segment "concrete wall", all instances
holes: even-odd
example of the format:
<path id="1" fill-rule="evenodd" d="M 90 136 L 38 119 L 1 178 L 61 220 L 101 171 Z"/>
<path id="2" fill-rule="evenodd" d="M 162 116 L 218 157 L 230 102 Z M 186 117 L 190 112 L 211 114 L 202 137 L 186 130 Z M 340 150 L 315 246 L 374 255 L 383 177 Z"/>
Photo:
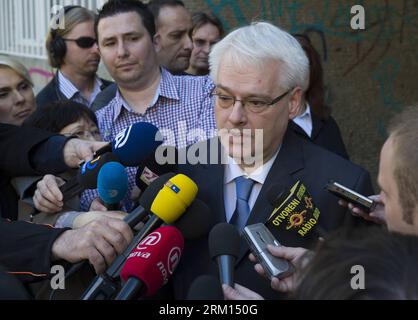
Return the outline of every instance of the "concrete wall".
<path id="1" fill-rule="evenodd" d="M 328 103 L 333 107 L 333 115 L 339 124 L 350 155 L 353 161 L 367 168 L 375 181 L 377 175 L 379 151 L 385 138 L 385 129 L 388 119 L 404 107 L 418 101 L 418 87 L 417 83 L 418 65 L 418 2 L 413 0 L 369 0 L 365 1 L 333 0 L 239 0 L 183 0 L 191 11 L 205 10 L 213 12 L 221 18 L 227 30 L 258 20 L 270 21 L 293 33 L 309 32 L 315 46 L 322 56 L 326 82 L 328 89 Z M 51 70 L 45 61 L 31 60 L 22 60 L 30 68 L 35 80 L 37 90 L 48 81 Z M 355 31 L 350 28 L 350 8 L 356 4 L 364 5 L 366 15 L 366 30 Z M 101 74 L 107 73 L 102 68 Z"/>

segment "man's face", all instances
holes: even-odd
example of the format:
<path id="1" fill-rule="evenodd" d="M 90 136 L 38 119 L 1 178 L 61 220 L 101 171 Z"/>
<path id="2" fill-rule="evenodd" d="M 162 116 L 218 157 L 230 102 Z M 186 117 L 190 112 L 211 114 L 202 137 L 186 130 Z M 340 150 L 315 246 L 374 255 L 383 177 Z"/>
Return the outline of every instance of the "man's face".
<path id="1" fill-rule="evenodd" d="M 394 168 L 396 164 L 394 160 L 396 156 L 395 151 L 394 140 L 391 136 L 386 141 L 381 150 L 379 170 L 378 179 L 378 183 L 381 189 L 381 199 L 385 207 L 385 216 L 387 224 L 389 230 L 408 234 L 413 233 L 417 233 L 412 225 L 406 223 L 403 218 L 403 209 L 399 197 L 399 190 L 394 174 Z"/>
<path id="2" fill-rule="evenodd" d="M 159 14 L 156 25 L 157 30 L 155 38 L 158 58 L 159 63 L 173 73 L 185 71 L 188 67 L 191 53 L 193 46 L 189 34 L 192 24 L 191 17 L 188 11 L 183 6 L 167 6 L 161 8 Z"/>
<path id="3" fill-rule="evenodd" d="M 254 157 L 265 162 L 271 158 L 277 150 L 282 141 L 289 119 L 294 117 L 300 100 L 300 89 L 295 89 L 287 94 L 278 102 L 259 113 L 254 113 L 244 107 L 240 101 L 228 108 L 221 108 L 219 98 L 215 100 L 215 115 L 218 129 L 238 129 L 231 133 L 220 130 L 221 141 L 231 157 L 242 162 L 249 158 Z M 232 96 L 239 100 L 264 101 L 270 102 L 277 97 L 288 91 L 288 88 L 282 88 L 279 84 L 280 63 L 273 61 L 266 61 L 262 67 L 250 65 L 239 67 L 227 56 L 222 58 L 218 69 L 216 93 L 227 96 Z M 263 129 L 263 135 L 262 154 L 256 153 L 255 138 L 255 129 Z M 250 138 L 254 142 L 250 144 L 241 143 Z"/>
<path id="4" fill-rule="evenodd" d="M 198 70 L 209 70 L 208 58 L 212 45 L 219 41 L 220 35 L 218 28 L 214 24 L 207 23 L 194 31 L 192 36 L 193 48 L 190 60 L 191 67 Z"/>
<path id="5" fill-rule="evenodd" d="M 135 12 L 128 12 L 105 18 L 100 20 L 98 26 L 98 40 L 100 52 L 104 63 L 108 71 L 118 84 L 128 86 L 131 84 L 141 82 L 141 79 L 146 79 L 150 72 L 157 64 L 155 50 L 150 36 L 143 24 L 140 16 Z"/>
<path id="6" fill-rule="evenodd" d="M 73 41 L 65 41 L 67 50 L 63 60 L 63 66 L 67 72 L 89 76 L 95 75 L 97 71 L 100 60 L 97 44 L 95 44 L 90 48 L 81 48 Z M 68 39 L 78 39 L 82 37 L 86 37 L 95 38 L 94 25 L 94 21 L 88 21 L 77 25 L 63 38 Z"/>

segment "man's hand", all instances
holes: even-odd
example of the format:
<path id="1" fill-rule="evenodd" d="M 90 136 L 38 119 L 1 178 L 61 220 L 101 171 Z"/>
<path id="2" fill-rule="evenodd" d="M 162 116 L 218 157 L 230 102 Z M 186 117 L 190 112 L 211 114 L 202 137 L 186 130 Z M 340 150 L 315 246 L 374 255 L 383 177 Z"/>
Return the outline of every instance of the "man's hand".
<path id="1" fill-rule="evenodd" d="M 100 142 L 90 141 L 78 139 L 73 138 L 68 140 L 65 145 L 63 150 L 64 158 L 66 165 L 72 168 L 78 168 L 80 163 L 83 161 L 90 161 L 93 157 L 94 152 L 108 144 L 107 142 Z"/>
<path id="2" fill-rule="evenodd" d="M 63 185 L 65 182 L 64 180 L 58 177 L 51 175 L 45 175 L 42 180 L 37 183 L 37 188 L 34 193 L 33 200 L 35 208 L 41 212 L 52 214 L 62 211 L 63 205 L 63 195 L 60 190 L 59 187 Z"/>
<path id="3" fill-rule="evenodd" d="M 225 284 L 222 285 L 222 287 L 224 294 L 226 300 L 265 300 L 262 296 L 255 292 L 245 287 L 235 283 L 233 288 Z"/>
<path id="4" fill-rule="evenodd" d="M 52 247 L 52 260 L 57 260 L 62 259 L 72 263 L 76 263 L 87 259 L 93 266 L 97 274 L 100 274 L 106 270 L 106 267 L 110 265 L 114 259 L 124 251 L 133 238 L 132 231 L 126 223 L 120 220 L 106 217 L 99 220 L 93 221 L 79 229 L 65 231 L 56 239 Z"/>
<path id="5" fill-rule="evenodd" d="M 339 203 L 341 206 L 348 207 L 354 216 L 358 216 L 361 217 L 366 220 L 371 221 L 378 224 L 386 224 L 385 213 L 385 208 L 380 196 L 381 195 L 372 195 L 372 196 L 367 197 L 376 202 L 376 206 L 374 210 L 369 213 L 364 212 L 363 210 L 357 207 L 353 204 L 347 202 L 343 200 L 339 200 Z"/>
<path id="6" fill-rule="evenodd" d="M 90 211 L 76 217 L 74 220 L 73 225 L 73 229 L 77 229 L 82 227 L 95 220 L 110 218 L 116 219 L 123 220 L 127 213 L 120 211 L 108 211 L 104 212 L 100 211 Z"/>
<path id="7" fill-rule="evenodd" d="M 295 290 L 297 284 L 298 274 L 301 269 L 304 268 L 309 261 L 309 259 L 305 259 L 306 253 L 310 251 L 304 248 L 300 248 L 280 246 L 276 246 L 268 245 L 268 249 L 271 254 L 276 257 L 284 259 L 291 263 L 295 269 L 293 273 L 286 277 L 279 280 L 278 278 L 274 277 L 271 280 L 271 287 L 275 290 L 281 292 L 291 292 Z M 254 268 L 261 276 L 267 277 L 267 275 L 261 264 L 256 264 Z M 258 261 L 254 255 L 251 253 L 249 257 L 251 261 L 256 262 Z"/>

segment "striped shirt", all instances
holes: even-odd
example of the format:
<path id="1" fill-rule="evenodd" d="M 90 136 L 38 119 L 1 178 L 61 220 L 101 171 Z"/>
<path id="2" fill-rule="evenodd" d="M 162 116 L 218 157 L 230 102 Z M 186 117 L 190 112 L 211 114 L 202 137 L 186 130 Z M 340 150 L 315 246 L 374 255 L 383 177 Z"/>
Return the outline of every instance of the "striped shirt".
<path id="1" fill-rule="evenodd" d="M 96 97 L 101 91 L 101 87 L 103 84 L 101 80 L 97 76 L 95 79 L 95 84 L 92 92 L 88 100 L 80 94 L 81 93 L 74 85 L 70 80 L 63 75 L 61 71 L 58 71 L 58 77 L 59 89 L 62 94 L 68 99 L 82 104 L 90 107 Z"/>
<path id="2" fill-rule="evenodd" d="M 199 141 L 211 138 L 216 134 L 216 127 L 214 113 L 214 101 L 210 95 L 215 85 L 209 77 L 181 76 L 174 76 L 162 68 L 160 82 L 153 101 L 143 114 L 136 113 L 123 98 L 119 91 L 109 104 L 96 112 L 100 131 L 104 141 L 112 141 L 118 133 L 130 125 L 137 122 L 147 122 L 153 124 L 162 131 L 166 144 L 175 146 L 180 149 Z M 137 168 L 127 168 L 129 184 L 128 194 L 123 201 L 125 208 L 129 210 L 132 204 L 129 197 L 135 184 L 135 177 Z M 86 190 L 81 197 L 81 210 L 88 210 L 92 201 L 98 197 L 97 190 Z"/>

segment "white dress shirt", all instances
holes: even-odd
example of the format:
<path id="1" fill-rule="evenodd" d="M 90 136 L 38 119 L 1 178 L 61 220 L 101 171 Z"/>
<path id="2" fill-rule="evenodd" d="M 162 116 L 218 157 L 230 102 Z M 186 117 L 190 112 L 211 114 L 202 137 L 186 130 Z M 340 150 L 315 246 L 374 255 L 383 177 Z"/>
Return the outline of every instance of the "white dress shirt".
<path id="1" fill-rule="evenodd" d="M 312 137 L 312 130 L 313 126 L 312 122 L 311 109 L 309 104 L 307 102 L 306 104 L 306 110 L 300 115 L 293 119 L 293 121 L 303 129 L 310 138 Z"/>

